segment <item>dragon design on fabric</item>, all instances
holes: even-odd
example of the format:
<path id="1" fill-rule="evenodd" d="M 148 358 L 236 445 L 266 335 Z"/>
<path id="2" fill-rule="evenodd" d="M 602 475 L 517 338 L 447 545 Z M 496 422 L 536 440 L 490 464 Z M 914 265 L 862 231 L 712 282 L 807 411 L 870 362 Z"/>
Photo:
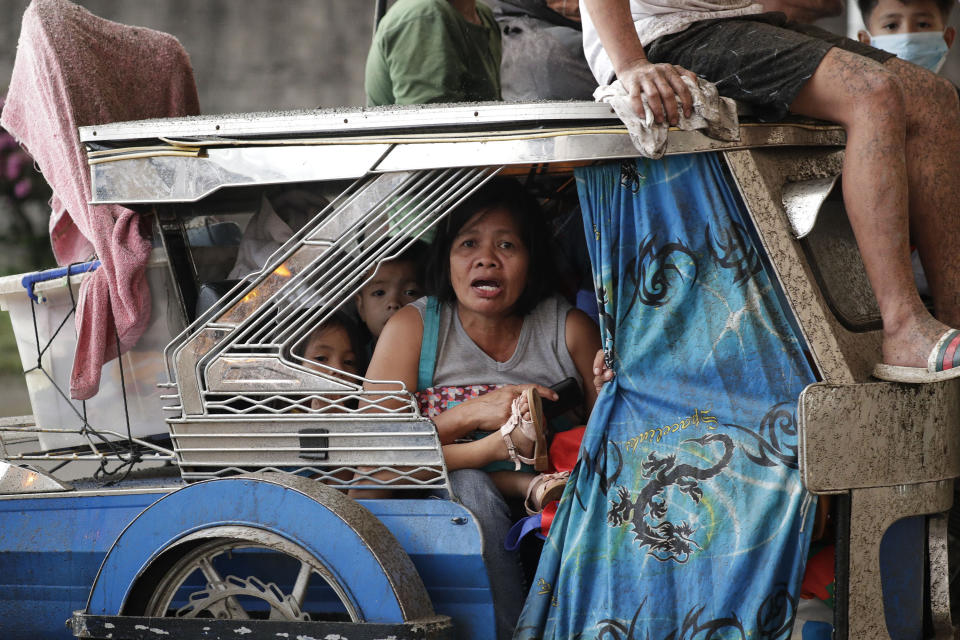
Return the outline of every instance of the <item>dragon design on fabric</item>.
<path id="1" fill-rule="evenodd" d="M 660 457 L 651 451 L 641 466 L 641 475 L 649 480 L 633 501 L 628 490 L 622 485 L 617 486 L 617 499 L 613 501 L 607 515 L 608 525 L 615 527 L 630 525 L 641 548 L 649 547 L 647 554 L 662 562 L 672 560 L 680 564 L 686 563 L 694 552 L 702 547 L 692 538 L 696 530 L 685 521 L 675 523 L 665 519 L 669 506 L 664 494 L 669 487 L 676 486 L 678 490 L 698 504 L 704 494 L 699 482 L 712 478 L 722 472 L 729 465 L 735 450 L 734 442 L 727 434 L 712 433 L 696 439 L 687 439 L 683 443 L 695 443 L 704 448 L 713 443 L 720 443 L 723 447 L 723 454 L 717 462 L 707 469 L 684 463 L 677 463 L 677 455 Z"/>
<path id="2" fill-rule="evenodd" d="M 708 224 L 705 231 L 706 243 L 713 258 L 722 268 L 734 270 L 734 284 L 739 286 L 761 270 L 761 263 L 758 254 L 746 237 L 746 230 L 739 224 L 732 221 L 729 227 L 720 229 L 715 236 Z"/>
<path id="3" fill-rule="evenodd" d="M 721 617 L 704 621 L 699 620 L 705 608 L 701 606 L 690 609 L 679 627 L 666 636 L 665 640 L 709 640 L 715 638 L 728 638 L 732 640 L 746 640 L 747 633 L 738 617 L 734 614 L 727 617 Z"/>
<path id="4" fill-rule="evenodd" d="M 670 632 L 663 640 L 709 640 L 723 638 L 734 640 L 746 640 L 747 633 L 736 614 L 707 620 L 701 620 L 705 606 L 694 606 L 686 614 L 681 624 Z M 637 632 L 641 631 L 639 622 L 641 613 L 647 601 L 646 596 L 635 612 L 629 625 L 617 619 L 605 619 L 598 622 L 596 640 L 640 640 L 640 638 L 649 638 L 649 632 L 642 636 Z"/>
<path id="5" fill-rule="evenodd" d="M 635 194 L 639 193 L 641 187 L 646 178 L 639 171 L 636 161 L 622 161 L 620 167 L 620 185 L 632 193 Z"/>
<path id="6" fill-rule="evenodd" d="M 732 640 L 745 640 L 748 636 L 757 640 L 778 640 L 788 635 L 793 626 L 796 613 L 795 599 L 783 585 L 776 585 L 757 610 L 754 630 L 748 630 L 736 614 L 703 620 L 705 605 L 696 605 L 690 608 L 678 626 L 671 630 L 664 640 L 718 640 L 722 638 Z M 629 623 L 613 618 L 601 619 L 597 624 L 596 640 L 638 640 L 651 637 L 641 621 L 641 615 L 649 597 L 644 597 Z M 641 631 L 647 631 L 643 636 Z"/>
<path id="7" fill-rule="evenodd" d="M 595 286 L 596 296 L 603 335 L 604 361 L 606 366 L 611 369 L 613 368 L 613 352 L 612 345 L 614 344 L 616 323 L 613 317 L 608 313 L 607 309 L 610 305 L 610 301 L 605 287 L 598 281 Z"/>
<path id="8" fill-rule="evenodd" d="M 798 469 L 798 446 L 797 442 L 798 428 L 795 417 L 795 403 L 782 402 L 772 406 L 762 418 L 756 431 L 744 426 L 731 423 L 725 425 L 739 430 L 753 438 L 757 448 L 756 452 L 749 450 L 744 442 L 739 445 L 749 460 L 760 466 L 771 467 L 781 464 L 792 469 Z"/>
<path id="9" fill-rule="evenodd" d="M 624 271 L 633 289 L 632 295 L 624 289 L 630 300 L 629 304 L 621 317 L 626 318 L 638 300 L 646 306 L 661 307 L 667 303 L 674 288 L 671 273 L 689 286 L 697 280 L 697 265 L 694 253 L 686 246 L 680 242 L 669 242 L 658 247 L 656 235 L 650 233 L 642 241 L 637 257 L 632 258 L 626 266 Z M 689 260 L 688 264 L 679 263 L 677 259 L 680 255 L 685 255 Z"/>
<path id="10" fill-rule="evenodd" d="M 756 615 L 757 640 L 774 640 L 788 636 L 794 625 L 796 614 L 796 606 L 797 598 L 790 594 L 785 585 L 779 584 L 774 587 L 774 591 L 769 594 L 760 605 Z"/>
<path id="11" fill-rule="evenodd" d="M 623 456 L 615 442 L 609 440 L 606 447 L 599 447 L 597 452 L 592 456 L 582 448 L 580 452 L 578 466 L 582 464 L 583 474 L 595 473 L 599 478 L 599 485 L 598 490 L 602 495 L 606 495 L 608 488 L 614 484 L 622 472 L 624 467 Z M 580 492 L 579 485 L 575 484 L 573 494 L 577 504 L 582 511 L 587 511 L 588 498 Z M 614 471 L 609 475 L 604 474 L 608 461 Z M 608 457 L 607 450 L 609 446 L 616 455 Z"/>

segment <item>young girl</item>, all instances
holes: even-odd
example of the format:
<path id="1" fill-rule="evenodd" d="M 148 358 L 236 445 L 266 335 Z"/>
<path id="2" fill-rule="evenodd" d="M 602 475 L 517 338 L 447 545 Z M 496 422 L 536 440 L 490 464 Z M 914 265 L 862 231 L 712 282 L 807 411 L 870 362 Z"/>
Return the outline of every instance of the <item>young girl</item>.
<path id="1" fill-rule="evenodd" d="M 362 375 L 365 369 L 363 358 L 364 351 L 358 326 L 345 312 L 337 311 L 332 316 L 312 330 L 300 355 L 309 361 L 307 365 L 316 370 L 341 379 L 352 384 L 357 384 L 356 378 L 350 377 Z M 356 408 L 356 399 L 348 400 L 350 394 L 336 394 L 312 399 L 311 408 L 326 413 L 339 413 Z"/>

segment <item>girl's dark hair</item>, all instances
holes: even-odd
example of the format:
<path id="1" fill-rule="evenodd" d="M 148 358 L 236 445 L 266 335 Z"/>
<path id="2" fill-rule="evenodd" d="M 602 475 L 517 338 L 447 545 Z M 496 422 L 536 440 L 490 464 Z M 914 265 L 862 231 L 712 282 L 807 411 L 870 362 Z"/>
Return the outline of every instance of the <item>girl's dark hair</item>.
<path id="1" fill-rule="evenodd" d="M 324 322 L 314 327 L 301 344 L 302 346 L 296 350 L 294 354 L 304 357 L 309 344 L 316 335 L 332 328 L 339 327 L 343 328 L 347 334 L 357 365 L 358 375 L 364 375 L 367 367 L 366 357 L 367 353 L 366 344 L 363 338 L 363 334 L 357 322 L 346 311 L 338 310 Z"/>
<path id="2" fill-rule="evenodd" d="M 509 212 L 519 227 L 521 238 L 529 254 L 529 264 L 526 287 L 518 299 L 514 310 L 520 315 L 526 315 L 554 291 L 551 275 L 554 271 L 548 244 L 549 231 L 538 202 L 520 183 L 513 179 L 500 177 L 492 179 L 471 195 L 440 223 L 427 259 L 424 285 L 427 292 L 444 302 L 453 302 L 456 298 L 451 282 L 449 257 L 454 239 L 466 223 L 477 213 L 494 209 L 503 209 Z"/>

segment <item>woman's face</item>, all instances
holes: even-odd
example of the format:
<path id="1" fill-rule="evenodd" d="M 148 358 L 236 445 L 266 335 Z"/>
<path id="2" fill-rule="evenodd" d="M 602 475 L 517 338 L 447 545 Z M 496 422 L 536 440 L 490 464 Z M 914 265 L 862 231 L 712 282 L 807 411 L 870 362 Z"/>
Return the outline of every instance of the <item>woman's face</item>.
<path id="1" fill-rule="evenodd" d="M 465 309 L 486 315 L 500 315 L 509 314 L 526 287 L 529 263 L 529 253 L 521 238 L 521 232 L 512 215 L 505 209 L 496 208 L 476 213 L 461 229 L 454 239 L 450 251 L 450 269 L 451 283 L 459 304 Z"/>

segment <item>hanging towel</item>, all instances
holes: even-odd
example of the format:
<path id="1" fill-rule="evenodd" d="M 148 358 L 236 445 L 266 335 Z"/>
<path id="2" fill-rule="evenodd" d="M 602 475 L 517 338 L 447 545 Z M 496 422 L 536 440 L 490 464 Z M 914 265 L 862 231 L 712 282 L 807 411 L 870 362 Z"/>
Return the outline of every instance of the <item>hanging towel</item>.
<path id="1" fill-rule="evenodd" d="M 177 40 L 166 33 L 109 22 L 66 0 L 33 0 L 25 12 L 7 100 L 0 121 L 33 156 L 54 192 L 49 227 L 55 257 L 61 266 L 98 256 L 103 266 L 86 278 L 80 290 L 76 321 L 78 342 L 71 380 L 71 396 L 85 400 L 98 392 L 102 364 L 118 355 L 136 343 L 149 322 L 151 309 L 145 270 L 151 247 L 148 229 L 141 229 L 141 216 L 119 205 L 89 205 L 91 190 L 86 154 L 78 138 L 77 127 L 111 122 L 199 114 L 198 96 L 188 56 Z"/>
<path id="2" fill-rule="evenodd" d="M 680 77 L 690 90 L 693 100 L 693 113 L 688 119 L 681 110 L 677 127 L 683 130 L 705 129 L 706 135 L 719 140 L 739 140 L 739 126 L 735 102 L 729 98 L 719 96 L 715 85 L 700 78 L 696 83 L 687 76 Z M 662 157 L 665 152 L 669 128 L 666 123 L 656 124 L 645 94 L 641 96 L 645 114 L 637 114 L 631 105 L 629 96 L 619 80 L 615 80 L 612 84 L 599 86 L 594 93 L 595 101 L 608 103 L 627 127 L 634 145 L 643 156 L 655 159 Z"/>

